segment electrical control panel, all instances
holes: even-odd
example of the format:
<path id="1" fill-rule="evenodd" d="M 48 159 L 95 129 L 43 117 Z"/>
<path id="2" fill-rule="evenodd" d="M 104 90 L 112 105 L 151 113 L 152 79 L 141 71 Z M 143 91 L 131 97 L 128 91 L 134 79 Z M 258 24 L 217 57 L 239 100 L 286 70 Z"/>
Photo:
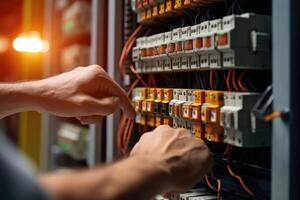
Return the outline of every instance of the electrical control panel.
<path id="1" fill-rule="evenodd" d="M 172 193 L 169 199 L 174 200 L 229 199 L 270 199 L 270 178 L 271 125 L 257 116 L 254 107 L 263 97 L 264 91 L 271 83 L 272 65 L 271 60 L 272 50 L 271 41 L 272 25 L 270 13 L 267 8 L 270 4 L 254 0 L 250 1 L 234 0 L 235 1 L 201 0 L 132 0 L 131 5 L 133 10 L 137 15 L 140 31 L 134 31 L 128 43 L 124 45 L 123 53 L 130 51 L 127 55 L 130 65 L 128 69 L 128 74 L 131 78 L 130 93 L 134 107 L 137 113 L 133 130 L 137 139 L 120 151 L 128 152 L 142 134 L 152 130 L 161 125 L 168 125 L 174 128 L 185 128 L 196 138 L 204 140 L 214 155 L 216 163 L 212 170 L 194 186 L 195 190 L 191 190 L 178 193 Z M 124 124 L 125 133 L 120 135 L 119 141 L 132 134 Z"/>
<path id="2" fill-rule="evenodd" d="M 259 93 L 235 92 L 230 92 L 190 89 L 142 88 L 135 88 L 133 94 L 132 98 L 137 114 L 136 122 L 140 124 L 145 124 L 154 127 L 165 124 L 162 118 L 167 118 L 172 120 L 172 128 L 188 128 L 195 136 L 209 141 L 225 143 L 240 147 L 257 147 L 270 145 L 270 126 L 255 118 L 251 110 L 253 106 L 259 97 Z M 142 117 L 144 120 L 140 121 Z"/>

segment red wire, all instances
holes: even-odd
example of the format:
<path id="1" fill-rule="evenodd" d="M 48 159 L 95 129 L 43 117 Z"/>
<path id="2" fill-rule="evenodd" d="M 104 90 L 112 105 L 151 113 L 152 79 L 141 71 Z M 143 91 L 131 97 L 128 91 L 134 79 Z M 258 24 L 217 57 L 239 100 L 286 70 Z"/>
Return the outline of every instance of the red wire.
<path id="1" fill-rule="evenodd" d="M 132 133 L 134 122 L 134 120 L 130 120 L 129 124 L 129 128 L 127 133 L 125 135 L 125 150 L 127 151 L 128 146 L 130 141 L 131 135 L 132 137 Z"/>
<path id="2" fill-rule="evenodd" d="M 120 150 L 123 154 L 123 145 L 124 145 L 122 140 L 124 132 L 124 128 L 125 128 L 124 126 L 127 120 L 128 119 L 124 116 L 122 116 L 120 120 L 120 122 L 118 128 L 118 146 L 119 152 Z"/>
<path id="3" fill-rule="evenodd" d="M 248 71 L 244 70 L 241 74 L 238 80 L 239 87 L 243 90 L 242 91 L 246 92 L 250 90 L 242 83 L 242 79 L 246 73 Z"/>
<path id="4" fill-rule="evenodd" d="M 228 144 L 223 154 L 223 156 L 224 156 L 231 151 L 232 147 L 232 145 Z"/>
<path id="5" fill-rule="evenodd" d="M 220 200 L 221 198 L 221 180 L 215 177 L 214 173 L 213 172 L 212 170 L 210 173 L 213 179 L 215 179 L 217 183 L 217 200 Z"/>
<path id="6" fill-rule="evenodd" d="M 240 89 L 236 83 L 236 70 L 234 69 L 232 69 L 232 84 L 235 90 L 236 91 L 240 91 Z"/>
<path id="7" fill-rule="evenodd" d="M 255 195 L 249 187 L 247 187 L 243 180 L 240 176 L 235 174 L 231 169 L 229 165 L 227 165 L 227 168 L 231 176 L 237 179 L 240 183 L 243 188 L 249 195 L 254 196 L 255 196 Z"/>
<path id="8" fill-rule="evenodd" d="M 221 198 L 221 180 L 219 179 L 217 179 L 217 200 L 220 200 Z"/>
<path id="9" fill-rule="evenodd" d="M 123 146 L 124 144 L 123 149 L 122 147 L 124 153 L 126 153 L 128 144 L 127 141 L 127 139 L 129 132 L 132 121 L 133 120 L 129 120 L 126 124 L 125 127 L 126 127 L 124 132 L 122 140 L 123 140 Z"/>
<path id="10" fill-rule="evenodd" d="M 206 182 L 209 187 L 210 188 L 215 191 L 218 191 L 216 190 L 218 189 L 211 185 L 211 184 L 207 176 L 205 176 L 205 178 Z"/>
<path id="11" fill-rule="evenodd" d="M 126 59 L 134 43 L 135 43 L 136 37 L 142 28 L 143 26 L 141 23 L 141 26 L 140 24 L 128 39 L 125 44 L 122 51 L 119 63 L 119 68 L 122 73 L 123 74 L 124 74 L 124 70 L 123 67 Z"/>
<path id="12" fill-rule="evenodd" d="M 242 177 L 234 173 L 230 167 L 230 166 L 231 165 L 227 164 L 227 168 L 229 173 L 233 178 L 237 179 L 242 187 L 249 195 L 254 196 L 255 196 L 255 195 L 249 187 L 247 186 L 246 185 L 243 180 Z M 229 161 L 231 155 L 232 149 L 232 145 L 230 149 L 228 152 L 227 162 L 229 163 Z"/>
<path id="13" fill-rule="evenodd" d="M 228 90 L 228 91 L 232 91 L 232 89 L 230 85 L 230 81 L 231 73 L 232 73 L 231 68 L 228 72 L 226 79 L 226 83 Z"/>
<path id="14" fill-rule="evenodd" d="M 136 74 L 134 75 L 140 80 L 138 81 L 142 81 L 140 82 L 145 86 L 143 87 L 148 87 L 148 85 L 144 82 L 142 78 L 135 69 L 133 65 L 130 65 L 130 70 L 131 68 L 132 73 Z"/>

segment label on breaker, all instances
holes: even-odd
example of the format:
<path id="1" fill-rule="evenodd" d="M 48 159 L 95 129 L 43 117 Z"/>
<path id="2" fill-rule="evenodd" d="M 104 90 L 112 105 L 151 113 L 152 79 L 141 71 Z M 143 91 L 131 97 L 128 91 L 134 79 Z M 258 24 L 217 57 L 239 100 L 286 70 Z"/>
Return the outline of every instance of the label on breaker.
<path id="1" fill-rule="evenodd" d="M 217 120 L 217 115 L 215 111 L 212 111 L 210 114 L 210 121 L 212 122 L 216 122 Z"/>

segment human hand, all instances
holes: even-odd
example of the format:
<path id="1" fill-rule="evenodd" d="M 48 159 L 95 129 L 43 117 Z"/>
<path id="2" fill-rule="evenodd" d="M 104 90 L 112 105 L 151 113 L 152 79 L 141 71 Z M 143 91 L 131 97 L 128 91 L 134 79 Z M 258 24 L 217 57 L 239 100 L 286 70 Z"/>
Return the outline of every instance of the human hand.
<path id="1" fill-rule="evenodd" d="M 208 148 L 202 140 L 194 137 L 187 129 L 174 129 L 168 126 L 163 125 L 150 132 L 144 134 L 131 152 L 132 157 L 138 156 L 145 157 L 153 161 L 157 167 L 168 173 L 167 177 L 156 181 L 159 183 L 163 183 L 164 193 L 183 190 L 192 186 L 202 177 L 209 171 L 213 164 L 213 158 L 211 153 Z"/>
<path id="2" fill-rule="evenodd" d="M 135 112 L 124 90 L 113 80 L 107 74 L 100 66 L 96 65 L 85 67 L 79 67 L 71 71 L 39 81 L 41 89 L 42 88 L 40 100 L 38 101 L 41 107 L 54 114 L 65 117 L 77 117 L 83 124 L 94 123 L 101 120 L 102 116 L 112 114 L 120 107 L 121 107 L 126 116 L 133 118 L 135 116 Z"/>

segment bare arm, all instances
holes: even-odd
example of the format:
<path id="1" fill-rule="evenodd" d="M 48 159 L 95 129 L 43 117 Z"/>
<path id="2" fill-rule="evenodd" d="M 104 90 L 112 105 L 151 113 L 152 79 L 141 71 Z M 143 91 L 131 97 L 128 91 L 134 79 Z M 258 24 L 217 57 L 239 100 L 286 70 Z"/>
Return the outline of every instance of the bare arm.
<path id="1" fill-rule="evenodd" d="M 131 153 L 130 157 L 112 165 L 79 172 L 73 172 L 65 174 L 54 174 L 45 176 L 40 179 L 43 186 L 58 200 L 65 199 L 74 199 L 117 200 L 145 200 L 153 198 L 156 194 L 182 190 L 192 186 L 198 180 L 206 174 L 212 165 L 212 157 L 210 152 L 202 140 L 194 138 L 186 129 L 173 129 L 167 126 L 161 126 L 151 132 L 144 134 Z"/>
<path id="2" fill-rule="evenodd" d="M 212 164 L 212 157 L 207 147 L 202 140 L 194 138 L 186 129 L 173 129 L 167 126 L 160 126 L 153 131 L 144 134 L 133 149 L 129 158 L 109 166 L 82 171 L 77 171 L 66 174 L 51 174 L 41 177 L 40 182 L 48 192 L 56 199 L 80 199 L 119 200 L 133 199 L 142 200 L 153 197 L 156 193 L 166 193 L 184 189 L 191 186 L 209 170 Z M 134 117 L 135 113 L 125 92 L 111 79 L 107 75 L 101 67 L 95 65 L 86 68 L 80 67 L 72 71 L 53 77 L 39 81 L 11 84 L 0 84 L 0 118 L 18 112 L 30 110 L 45 110 L 59 116 L 68 117 L 76 117 L 83 123 L 92 123 L 97 121 L 103 116 L 114 112 L 119 106 L 127 116 Z"/>
<path id="3" fill-rule="evenodd" d="M 19 112 L 32 110 L 39 111 L 45 110 L 59 116 L 68 117 L 76 117 L 83 123 L 93 123 L 100 120 L 102 116 L 115 112 L 120 106 L 128 117 L 134 117 L 135 113 L 126 94 L 120 86 L 108 76 L 100 66 L 95 65 L 87 67 L 79 67 L 74 70 L 46 79 L 30 82 L 25 82 L 10 84 L 0 84 L 0 118 Z"/>

